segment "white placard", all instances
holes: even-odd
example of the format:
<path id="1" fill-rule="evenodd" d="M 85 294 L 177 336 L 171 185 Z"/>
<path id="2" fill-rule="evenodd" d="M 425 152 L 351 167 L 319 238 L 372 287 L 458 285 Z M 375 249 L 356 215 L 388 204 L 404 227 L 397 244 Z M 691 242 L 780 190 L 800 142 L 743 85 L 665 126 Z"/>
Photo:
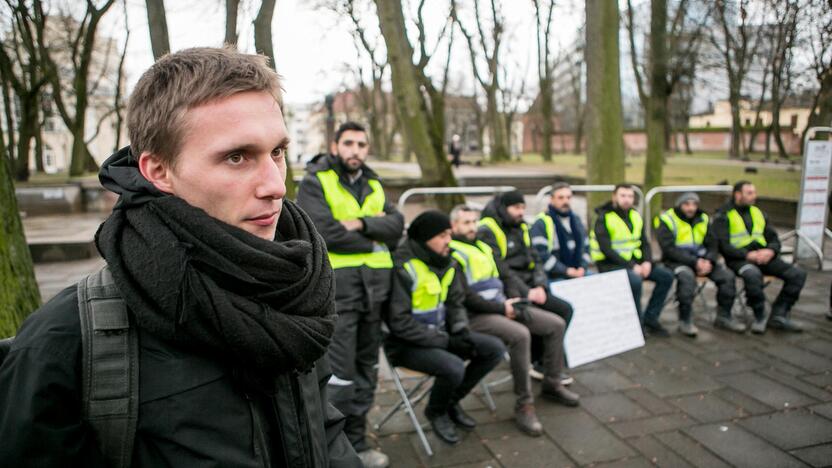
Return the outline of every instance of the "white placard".
<path id="1" fill-rule="evenodd" d="M 552 283 L 550 287 L 553 294 L 571 303 L 574 313 L 564 341 L 565 352 L 568 364 L 572 368 L 643 346 L 645 342 L 627 275 L 625 269 Z"/>
<path id="2" fill-rule="evenodd" d="M 832 142 L 811 140 L 806 142 L 798 216 L 796 228 L 802 235 L 807 237 L 819 247 L 823 246 L 830 172 L 832 165 Z M 801 259 L 811 258 L 815 255 L 805 242 L 798 240 L 797 256 Z"/>

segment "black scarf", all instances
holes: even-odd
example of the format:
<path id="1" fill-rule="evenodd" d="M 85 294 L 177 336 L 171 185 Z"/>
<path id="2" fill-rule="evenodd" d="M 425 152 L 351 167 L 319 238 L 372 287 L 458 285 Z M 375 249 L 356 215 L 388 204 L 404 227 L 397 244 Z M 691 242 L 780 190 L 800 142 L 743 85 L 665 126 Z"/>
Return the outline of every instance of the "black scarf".
<path id="1" fill-rule="evenodd" d="M 308 370 L 326 351 L 334 326 L 334 298 L 333 277 L 324 243 L 308 216 L 291 201 L 284 200 L 274 241 L 268 241 L 220 221 L 177 197 L 166 195 L 153 188 L 140 174 L 126 147 L 109 158 L 102 167 L 100 176 L 103 186 L 122 195 L 112 214 L 99 229 L 96 238 L 97 247 L 106 261 L 137 326 L 158 337 L 188 348 L 206 352 L 240 369 L 274 373 Z"/>

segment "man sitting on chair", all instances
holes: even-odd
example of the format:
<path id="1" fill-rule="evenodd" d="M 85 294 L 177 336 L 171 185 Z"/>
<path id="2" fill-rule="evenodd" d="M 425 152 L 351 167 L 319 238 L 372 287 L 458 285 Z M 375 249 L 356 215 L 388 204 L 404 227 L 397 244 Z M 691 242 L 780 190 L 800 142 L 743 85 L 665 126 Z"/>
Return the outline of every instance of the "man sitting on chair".
<path id="1" fill-rule="evenodd" d="M 735 277 L 733 273 L 718 262 L 718 252 L 717 239 L 709 228 L 709 216 L 699 208 L 699 198 L 696 193 L 686 192 L 677 198 L 674 208 L 669 209 L 656 218 L 657 228 L 656 235 L 662 251 L 663 263 L 675 273 L 677 280 L 676 294 L 679 305 L 679 332 L 687 336 L 695 337 L 698 331 L 692 320 L 692 307 L 697 288 L 697 277 L 711 279 L 717 286 L 718 313 L 714 326 L 742 334 L 745 330 L 745 325 L 732 318 L 731 311 L 735 296 Z"/>
<path id="2" fill-rule="evenodd" d="M 543 336 L 543 348 L 544 376 L 541 395 L 568 406 L 578 406 L 580 396 L 568 390 L 562 383 L 563 351 L 563 340 L 566 324 L 562 318 L 530 304 L 522 298 L 526 296 L 528 288 L 493 252 L 487 244 L 476 239 L 478 212 L 462 204 L 451 211 L 451 220 L 454 240 L 450 244 L 452 255 L 458 262 L 457 273 L 465 289 L 465 306 L 470 314 L 470 325 L 472 330 L 499 337 L 509 348 L 514 390 L 517 399 L 515 407 L 515 422 L 522 431 L 533 436 L 542 435 L 542 426 L 536 416 L 529 373 L 531 348 L 531 334 Z"/>
<path id="3" fill-rule="evenodd" d="M 716 217 L 713 227 L 719 242 L 719 248 L 729 268 L 743 278 L 748 305 L 753 309 L 755 319 L 750 331 L 759 334 L 764 333 L 767 325 L 773 328 L 795 332 L 802 331 L 801 327 L 789 319 L 791 308 L 798 299 L 806 279 L 806 272 L 797 266 L 786 263 L 779 257 L 780 243 L 776 232 L 768 222 L 767 217 L 756 205 L 756 189 L 750 181 L 739 181 L 734 186 L 732 195 L 733 200 L 721 208 Z M 766 324 L 765 309 L 764 280 L 763 275 L 772 275 L 784 280 L 784 285 L 771 308 L 771 318 Z"/>
<path id="4" fill-rule="evenodd" d="M 385 349 L 392 364 L 436 376 L 425 412 L 437 436 L 452 446 L 460 441 L 454 423 L 468 429 L 474 428 L 477 422 L 464 412 L 459 403 L 500 361 L 506 350 L 499 338 L 469 331 L 466 311 L 463 306 L 464 293 L 450 253 L 451 227 L 448 216 L 437 211 L 426 211 L 414 219 L 407 231 L 407 239 L 402 242 L 395 252 L 393 286 L 387 321 L 391 333 L 385 341 Z"/>
<path id="5" fill-rule="evenodd" d="M 582 277 L 588 274 L 589 263 L 588 252 L 588 240 L 586 230 L 577 214 L 571 208 L 572 190 L 569 184 L 565 182 L 556 182 L 552 187 L 549 204 L 546 210 L 539 214 L 530 230 L 532 242 L 537 252 L 546 274 L 550 281 L 556 281 Z"/>

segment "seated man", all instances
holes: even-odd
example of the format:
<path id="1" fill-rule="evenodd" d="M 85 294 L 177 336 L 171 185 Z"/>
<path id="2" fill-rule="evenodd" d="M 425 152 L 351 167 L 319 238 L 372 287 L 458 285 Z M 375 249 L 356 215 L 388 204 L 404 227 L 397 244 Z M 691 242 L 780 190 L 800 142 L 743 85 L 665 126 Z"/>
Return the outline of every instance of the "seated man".
<path id="1" fill-rule="evenodd" d="M 515 421 L 521 430 L 533 436 L 542 435 L 542 426 L 536 417 L 529 374 L 531 346 L 531 334 L 543 336 L 544 351 L 544 376 L 541 395 L 568 406 L 578 406 L 579 396 L 565 388 L 561 381 L 563 358 L 563 341 L 566 325 L 564 319 L 528 304 L 520 298 L 525 297 L 528 287 L 516 278 L 500 259 L 496 259 L 491 248 L 481 240 L 476 240 L 477 212 L 461 204 L 451 211 L 451 222 L 454 240 L 450 244 L 453 256 L 458 262 L 457 273 L 465 289 L 465 306 L 469 313 L 471 330 L 499 337 L 509 348 L 514 389 L 517 400 L 515 407 Z"/>
<path id="2" fill-rule="evenodd" d="M 679 331 L 686 336 L 695 337 L 698 331 L 692 320 L 692 306 L 697 286 L 696 277 L 707 277 L 715 282 L 718 290 L 717 294 L 718 312 L 714 326 L 739 333 L 745 332 L 745 325 L 730 317 L 735 295 L 735 275 L 718 263 L 718 251 L 717 240 L 709 226 L 709 216 L 699 208 L 699 198 L 696 193 L 688 192 L 678 197 L 674 208 L 669 209 L 657 218 L 657 238 L 662 250 L 664 264 L 674 271 L 677 279 L 677 297 L 679 304 Z"/>
<path id="3" fill-rule="evenodd" d="M 777 234 L 762 211 L 755 205 L 757 196 L 755 186 L 750 181 L 739 181 L 733 187 L 732 200 L 720 209 L 713 224 L 713 228 L 719 243 L 720 250 L 729 268 L 744 279 L 747 302 L 755 314 L 755 320 L 751 327 L 753 333 L 762 334 L 766 331 L 765 300 L 763 289 L 764 275 L 776 276 L 785 282 L 773 305 L 768 326 L 778 329 L 796 332 L 802 331 L 801 327 L 789 319 L 791 308 L 798 299 L 806 279 L 806 272 L 797 266 L 786 263 L 779 257 L 780 243 Z"/>
<path id="4" fill-rule="evenodd" d="M 645 329 L 654 336 L 666 337 L 670 334 L 659 322 L 659 316 L 673 282 L 673 273 L 660 265 L 653 265 L 650 244 L 645 234 L 642 217 L 634 208 L 635 194 L 631 184 L 618 184 L 612 193 L 612 200 L 596 209 L 597 218 L 590 236 L 590 254 L 600 273 L 626 268 L 639 317 Z M 646 310 L 642 314 L 641 297 L 643 280 L 654 281 L 655 287 Z"/>
<path id="5" fill-rule="evenodd" d="M 531 228 L 532 243 L 543 266 L 544 271 L 550 281 L 554 281 L 582 277 L 588 273 L 588 241 L 586 231 L 579 217 L 571 209 L 572 190 L 569 184 L 565 182 L 556 182 L 552 187 L 549 206 L 545 212 L 540 213 Z"/>
<path id="6" fill-rule="evenodd" d="M 470 331 L 463 303 L 464 291 L 456 273 L 449 247 L 451 236 L 450 222 L 447 216 L 437 211 L 426 211 L 413 220 L 407 232 L 408 236 L 395 252 L 393 286 L 387 321 L 391 334 L 386 338 L 385 345 L 390 363 L 436 376 L 425 413 L 439 439 L 453 445 L 460 441 L 454 422 L 469 430 L 476 426 L 475 420 L 465 413 L 459 403 L 499 362 L 505 352 L 503 344 L 495 337 Z"/>

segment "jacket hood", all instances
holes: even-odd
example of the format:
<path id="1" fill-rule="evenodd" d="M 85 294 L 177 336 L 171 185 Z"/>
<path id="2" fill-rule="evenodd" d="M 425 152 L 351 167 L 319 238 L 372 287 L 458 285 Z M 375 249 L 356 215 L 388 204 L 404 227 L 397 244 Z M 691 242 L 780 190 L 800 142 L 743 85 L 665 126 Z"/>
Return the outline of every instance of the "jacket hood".
<path id="1" fill-rule="evenodd" d="M 320 153 L 314 157 L 306 164 L 306 172 L 309 174 L 313 174 L 320 171 L 324 171 L 334 169 L 339 175 L 343 175 L 343 166 L 341 165 L 337 156 L 327 153 Z M 373 171 L 366 163 L 361 166 L 362 174 L 372 179 L 379 179 L 378 174 Z"/>
<path id="2" fill-rule="evenodd" d="M 170 195 L 158 189 L 142 175 L 138 167 L 138 160 L 133 156 L 130 146 L 125 146 L 107 158 L 101 166 L 99 173 L 99 180 L 106 189 L 120 195 L 114 209 L 128 208 L 141 205 L 156 198 Z"/>
<path id="3" fill-rule="evenodd" d="M 520 224 L 511 220 L 505 208 L 500 201 L 500 195 L 498 194 L 487 203 L 481 214 L 481 217 L 491 217 L 498 221 L 503 227 L 512 227 Z"/>
<path id="4" fill-rule="evenodd" d="M 604 216 L 607 212 L 614 211 L 614 207 L 612 203 L 612 201 L 607 201 L 607 202 L 595 208 L 595 212 L 599 217 Z"/>

